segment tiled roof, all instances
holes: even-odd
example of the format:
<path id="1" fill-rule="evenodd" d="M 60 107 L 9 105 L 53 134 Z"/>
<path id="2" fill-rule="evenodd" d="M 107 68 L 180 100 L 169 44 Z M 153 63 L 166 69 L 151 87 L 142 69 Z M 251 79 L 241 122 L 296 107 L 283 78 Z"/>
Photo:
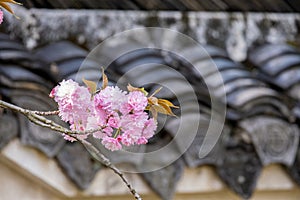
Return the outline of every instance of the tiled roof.
<path id="1" fill-rule="evenodd" d="M 186 86 L 175 71 L 187 77 L 196 92 L 201 115 L 199 130 L 193 142 L 186 152 L 178 160 L 167 167 L 153 172 L 140 174 L 163 199 L 170 199 L 185 167 L 195 167 L 207 164 L 214 166 L 218 174 L 229 187 L 243 197 L 248 198 L 253 192 L 262 167 L 271 163 L 279 163 L 285 165 L 292 177 L 300 184 L 298 147 L 299 131 L 295 122 L 299 117 L 299 66 L 300 54 L 298 50 L 288 45 L 273 45 L 267 44 L 253 49 L 250 54 L 246 65 L 232 61 L 224 50 L 213 46 L 204 46 L 220 72 L 225 84 L 224 91 L 215 77 L 217 71 L 208 71 L 204 75 L 207 86 L 203 84 L 203 80 L 190 65 L 179 57 L 173 54 L 154 49 L 145 49 L 129 53 L 120 57 L 109 66 L 107 73 L 113 85 L 125 73 L 124 83 L 129 82 L 135 85 L 140 85 L 146 81 L 158 83 L 165 82 L 175 85 L 177 95 L 185 97 L 184 102 L 181 106 L 180 118 L 172 118 L 168 120 L 160 133 L 149 142 L 143 152 L 158 149 L 171 141 L 176 134 L 176 128 L 181 121 L 191 124 L 197 111 Z M 49 91 L 59 81 L 63 79 L 83 77 L 90 80 L 98 81 L 99 67 L 93 60 L 84 60 L 89 52 L 68 40 L 48 44 L 31 51 L 26 49 L 21 43 L 10 39 L 7 34 L 0 34 L 0 92 L 2 99 L 30 109 L 39 110 L 54 110 L 56 106 L 48 96 Z M 23 144 L 37 148 L 51 158 L 56 159 L 64 171 L 79 188 L 84 189 L 88 187 L 97 171 L 104 167 L 96 163 L 80 143 L 67 143 L 58 135 L 49 130 L 35 126 L 23 117 L 7 111 L 1 114 L 0 129 L 0 148 L 4 147 L 12 138 L 19 137 Z M 222 100 L 225 94 L 227 98 L 226 106 L 228 110 L 222 136 L 212 151 L 204 158 L 200 159 L 198 154 L 211 117 L 211 99 L 207 90 L 208 86 L 214 88 L 213 93 L 223 104 Z M 116 163 L 130 162 L 137 168 L 146 168 L 148 163 L 164 162 L 166 157 L 171 157 L 173 153 L 177 152 L 181 144 L 174 144 L 167 155 L 163 154 L 153 160 L 147 160 L 143 157 L 141 162 L 129 157 L 123 157 L 116 153 L 112 154 L 111 160 Z M 195 67 L 199 69 L 207 65 L 211 58 L 195 54 L 191 56 L 196 63 Z M 175 102 L 178 100 L 171 91 L 165 90 L 161 95 Z M 136 66 L 149 63 L 146 69 L 136 70 L 126 73 Z M 153 91 L 158 86 L 149 84 L 146 89 Z M 163 70 L 158 64 L 165 64 L 171 67 Z M 182 51 L 193 52 L 192 47 L 188 47 Z M 85 66 L 78 71 L 82 64 Z M 275 60 L 277 67 L 273 67 Z M 52 118 L 58 122 L 58 118 Z M 102 148 L 99 143 L 98 148 Z M 78 156 L 81 158 L 79 163 Z"/>
<path id="2" fill-rule="evenodd" d="M 295 12 L 299 11 L 300 4 L 296 1 L 288 0 L 277 0 L 271 2 L 267 0 L 253 0 L 245 2 L 242 2 L 234 0 L 215 0 L 211 1 L 183 0 L 153 0 L 149 1 L 137 0 L 79 0 L 75 1 L 71 0 L 48 0 L 44 1 L 36 0 L 21 0 L 25 5 L 30 8 L 32 7 L 39 8 L 59 8 L 94 9 L 104 9 L 127 10 L 168 10 L 191 11 L 256 11 L 279 12 Z"/>
<path id="3" fill-rule="evenodd" d="M 300 98 L 299 93 L 300 58 L 300 54 L 297 48 L 284 44 L 277 45 L 273 44 L 266 44 L 254 49 L 250 52 L 249 61 L 252 65 L 257 71 L 259 75 L 267 81 L 271 86 L 271 87 L 275 88 L 286 96 L 290 99 L 295 102 L 294 105 L 293 112 L 299 124 L 299 102 Z M 300 183 L 299 169 L 300 165 L 299 154 L 299 148 L 297 151 L 296 159 L 292 165 L 288 167 L 288 170 L 297 183 Z"/>

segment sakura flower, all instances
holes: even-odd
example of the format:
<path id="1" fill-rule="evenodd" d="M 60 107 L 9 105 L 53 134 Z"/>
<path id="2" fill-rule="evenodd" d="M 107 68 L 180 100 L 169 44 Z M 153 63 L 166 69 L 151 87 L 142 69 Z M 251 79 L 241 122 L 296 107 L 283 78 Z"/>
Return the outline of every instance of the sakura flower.
<path id="1" fill-rule="evenodd" d="M 62 100 L 68 98 L 72 97 L 71 96 L 79 86 L 77 82 L 75 82 L 72 80 L 66 80 L 68 81 L 63 80 L 63 81 L 59 83 L 59 85 L 52 89 L 52 91 L 50 93 L 50 97 L 55 98 L 56 101 Z"/>
<path id="2" fill-rule="evenodd" d="M 107 135 L 101 131 L 96 131 L 98 132 L 94 132 L 93 135 L 94 138 L 101 139 Z"/>
<path id="3" fill-rule="evenodd" d="M 107 112 L 103 109 L 99 107 L 97 109 L 94 105 L 94 115 L 97 116 L 98 121 L 99 125 L 104 126 L 106 124 L 108 116 Z"/>
<path id="4" fill-rule="evenodd" d="M 152 118 L 151 118 L 145 123 L 145 127 L 142 134 L 144 138 L 145 137 L 147 139 L 151 138 L 155 133 L 155 131 L 157 128 L 157 122 Z"/>
<path id="5" fill-rule="evenodd" d="M 101 129 L 101 128 L 103 124 L 98 122 L 100 121 L 98 116 L 90 116 L 87 121 L 86 130 L 90 130 Z M 97 131 L 93 133 L 93 137 L 96 138 L 101 139 L 107 135 L 107 134 L 104 133 L 103 130 L 98 130 L 100 131 Z"/>
<path id="6" fill-rule="evenodd" d="M 107 127 L 104 128 L 103 131 L 106 135 L 111 136 L 112 136 L 112 134 L 114 130 L 112 127 L 107 126 Z"/>
<path id="7" fill-rule="evenodd" d="M 120 90 L 117 86 L 113 87 L 114 86 L 109 86 L 107 87 L 94 96 L 94 101 L 96 109 L 103 109 L 107 111 L 109 113 L 120 109 L 120 107 L 126 99 L 126 92 Z"/>
<path id="8" fill-rule="evenodd" d="M 76 139 L 66 134 L 63 134 L 65 140 L 72 142 L 77 141 Z"/>
<path id="9" fill-rule="evenodd" d="M 155 120 L 152 118 L 148 119 L 148 114 L 144 112 L 140 112 L 140 114 L 138 115 L 130 114 L 132 115 L 126 115 L 122 117 L 121 124 L 121 128 L 123 131 L 121 143 L 125 145 L 128 146 L 135 144 L 145 144 L 147 143 L 147 139 L 151 138 L 155 133 L 155 131 L 157 127 Z"/>
<path id="10" fill-rule="evenodd" d="M 118 139 L 110 137 L 104 137 L 102 140 L 102 144 L 108 149 L 112 151 L 120 150 L 122 147 L 123 146 L 119 143 Z"/>
<path id="11" fill-rule="evenodd" d="M 140 137 L 137 141 L 136 143 L 139 145 L 148 143 L 148 140 L 144 137 Z"/>
<path id="12" fill-rule="evenodd" d="M 122 136 L 118 137 L 121 138 L 121 143 L 126 146 L 130 146 L 134 144 L 135 142 L 134 140 L 128 132 L 127 133 L 123 133 Z"/>
<path id="13" fill-rule="evenodd" d="M 148 103 L 147 96 L 146 98 L 145 94 L 140 91 L 134 91 L 129 93 L 127 98 L 127 102 L 124 103 L 121 108 L 121 112 L 124 114 L 127 114 L 131 112 L 137 113 L 139 112 L 143 112 L 145 109 Z"/>
<path id="14" fill-rule="evenodd" d="M 140 112 L 137 114 L 131 114 L 123 115 L 121 119 L 121 126 L 123 129 L 124 130 L 133 130 L 137 132 L 139 132 L 144 128 L 145 124 L 145 123 L 148 119 L 148 114 L 145 112 Z"/>
<path id="15" fill-rule="evenodd" d="M 109 150 L 114 151 L 122 149 L 122 145 L 126 146 L 146 144 L 148 141 L 155 133 L 157 126 L 156 120 L 154 118 L 150 118 L 148 113 L 145 110 L 148 104 L 148 99 L 145 93 L 139 90 L 132 90 L 128 93 L 121 90 L 116 86 L 107 86 L 98 93 L 92 91 L 93 95 L 92 95 L 87 87 L 79 86 L 80 85 L 72 80 L 63 81 L 52 90 L 49 96 L 53 98 L 58 103 L 59 115 L 63 121 L 68 122 L 71 130 L 80 131 L 85 132 L 83 131 L 97 130 L 91 134 L 94 138 L 101 139 L 102 144 Z M 81 140 L 87 139 L 89 133 L 85 134 L 77 134 L 76 137 Z M 75 141 L 77 140 L 68 135 L 64 135 L 64 139 L 71 141 Z M 89 85 L 93 86 L 96 92 L 96 84 L 86 81 Z M 169 106 L 171 104 L 167 102 Z"/>
<path id="16" fill-rule="evenodd" d="M 116 113 L 113 114 L 115 115 L 110 116 L 107 122 L 107 125 L 113 128 L 119 128 L 120 126 L 120 118 L 118 114 Z"/>
<path id="17" fill-rule="evenodd" d="M 89 134 L 78 134 L 76 137 L 80 140 L 84 140 L 87 139 Z"/>
<path id="18" fill-rule="evenodd" d="M 140 130 L 136 131 L 132 130 L 126 130 L 128 131 L 124 131 L 124 133 L 120 136 L 122 144 L 124 144 L 126 146 L 130 146 L 136 144 L 139 138 L 140 138 L 141 132 Z"/>
<path id="19" fill-rule="evenodd" d="M 68 122 L 72 125 L 72 130 L 79 130 L 83 131 L 87 123 L 88 116 L 94 112 L 93 105 L 91 101 L 91 95 L 86 87 L 79 86 L 78 84 L 72 80 L 67 81 L 63 80 L 60 84 L 53 89 L 50 94 L 58 104 L 59 110 L 59 115 L 63 121 Z"/>

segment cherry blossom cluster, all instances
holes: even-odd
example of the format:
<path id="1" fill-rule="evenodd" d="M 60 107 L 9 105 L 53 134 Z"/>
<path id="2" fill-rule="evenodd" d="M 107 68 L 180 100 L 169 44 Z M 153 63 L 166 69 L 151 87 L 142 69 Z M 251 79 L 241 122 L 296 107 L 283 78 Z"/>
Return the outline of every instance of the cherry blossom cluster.
<path id="1" fill-rule="evenodd" d="M 86 87 L 82 86 L 72 80 L 64 80 L 52 90 L 50 96 L 58 103 L 59 115 L 63 121 L 68 122 L 71 130 L 86 132 L 89 130 L 98 130 L 90 134 L 81 134 L 77 136 L 84 140 L 90 135 L 101 140 L 102 144 L 108 149 L 112 151 L 119 150 L 124 146 L 138 145 L 147 143 L 149 138 L 153 136 L 157 127 L 157 123 L 155 119 L 149 116 L 149 114 L 145 111 L 148 104 L 148 100 L 145 94 L 141 91 L 123 91 L 116 86 L 108 86 L 94 94 Z M 75 141 L 76 139 L 65 134 L 65 140 Z"/>

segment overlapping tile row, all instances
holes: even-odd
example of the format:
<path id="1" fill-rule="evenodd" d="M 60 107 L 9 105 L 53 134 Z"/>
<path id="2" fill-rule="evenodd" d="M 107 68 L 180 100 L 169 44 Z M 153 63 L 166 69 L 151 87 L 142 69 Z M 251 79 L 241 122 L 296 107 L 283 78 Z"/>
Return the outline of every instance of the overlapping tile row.
<path id="1" fill-rule="evenodd" d="M 8 142 L 19 134 L 19 130 L 18 121 L 15 115 L 9 111 L 7 111 L 1 110 L 0 115 L 1 118 L 0 123 L 0 131 L 1 129 L 0 138 L 0 148 L 3 148 Z M 2 64 L 2 59 L 3 61 L 6 56 L 3 53 L 5 49 L 17 49 L 24 50 L 23 46 L 17 43 L 16 42 L 14 47 L 12 47 L 10 42 L 5 41 L 9 39 L 8 35 L 2 34 L 1 33 L 0 38 L 1 44 L 0 42 L 1 49 L 0 53 L 1 57 L 1 61 Z M 1 94 L 0 98 L 5 100 L 8 98 L 7 97 L 3 95 L 2 89 L 5 83 L 8 84 L 7 82 L 13 82 L 7 78 L 3 76 L 3 67 L 1 63 L 1 69 L 0 78 L 1 90 Z"/>
<path id="2" fill-rule="evenodd" d="M 61 41 L 59 42 L 50 44 L 36 49 L 35 54 L 46 66 L 50 66 L 52 74 L 55 78 L 56 83 L 62 80 L 72 79 L 82 84 L 83 78 L 93 81 L 99 81 L 101 73 L 100 67 L 96 63 L 91 60 L 86 59 L 88 52 L 84 49 L 68 41 Z M 58 162 L 65 172 L 70 178 L 80 189 L 84 189 L 88 188 L 97 172 L 102 168 L 101 164 L 97 163 L 91 156 L 85 148 L 85 147 L 78 143 L 74 143 L 66 142 L 56 156 Z M 80 159 L 77 159 L 79 155 Z"/>
<path id="3" fill-rule="evenodd" d="M 38 60 L 33 54 L 29 52 L 18 42 L 10 40 L 7 35 L 1 34 L 0 37 L 0 59 L 1 95 L 4 99 L 22 107 L 37 110 L 52 110 L 55 108 L 55 104 L 48 98 L 48 94 L 53 84 L 49 75 L 49 69 L 40 62 Z M 52 131 L 34 125 L 24 118 L 24 116 L 18 115 L 18 123 L 19 127 L 18 127 L 21 140 L 24 144 L 30 145 L 38 148 L 52 158 L 58 151 L 64 142 L 59 136 Z M 53 118 L 54 120 L 58 120 L 57 118 Z M 44 135 L 40 133 L 44 131 Z"/>
<path id="4" fill-rule="evenodd" d="M 244 3 L 232 0 L 208 1 L 196 1 L 174 0 L 173 1 L 167 0 L 164 1 L 160 0 L 154 0 L 146 2 L 142 0 L 103 0 L 99 1 L 95 0 L 79 0 L 75 2 L 70 0 L 48 0 L 44 1 L 36 0 L 24 0 L 20 2 L 23 2 L 27 7 L 44 8 L 72 8 L 103 9 L 128 10 L 169 10 L 192 11 L 257 11 L 289 12 L 299 11 L 299 6 L 298 2 L 293 1 L 289 0 L 286 1 L 282 0 L 278 0 L 270 4 L 267 0 L 260 1 L 254 0 L 250 1 L 246 4 Z"/>
<path id="5" fill-rule="evenodd" d="M 221 137 L 225 150 L 222 152 L 223 158 L 217 165 L 217 171 L 222 178 L 232 189 L 245 198 L 249 198 L 255 188 L 256 182 L 261 170 L 262 166 L 272 163 L 281 163 L 290 166 L 294 163 L 295 156 L 298 143 L 299 132 L 297 127 L 290 122 L 293 118 L 291 108 L 287 106 L 289 103 L 282 95 L 265 83 L 263 79 L 259 79 L 254 72 L 250 71 L 244 66 L 229 59 L 225 52 L 219 49 L 212 50 L 213 47 L 206 47 L 210 57 L 195 56 L 194 69 L 198 70 L 208 86 L 212 90 L 211 94 L 216 96 L 226 104 L 227 108 L 227 123 L 231 128 L 231 132 L 229 136 Z M 192 47 L 189 53 L 193 52 Z M 184 52 L 188 52 L 187 48 Z M 224 99 L 228 100 L 225 103 Z M 222 79 L 218 78 L 219 75 Z"/>
<path id="6" fill-rule="evenodd" d="M 87 52 L 75 46 L 72 51 L 59 58 L 56 56 L 63 54 L 59 51 L 67 47 L 65 46 L 54 49 L 54 53 L 59 53 L 54 55 L 47 51 L 42 47 L 33 52 L 28 51 L 19 43 L 10 39 L 8 35 L 0 34 L 0 72 L 0 93 L 3 99 L 25 108 L 43 111 L 56 110 L 58 106 L 48 97 L 49 93 L 59 79 L 63 78 L 65 74 L 59 70 L 61 76 L 58 76 L 58 70 L 55 62 L 73 58 L 73 60 L 80 56 L 85 57 Z M 88 153 L 82 145 L 66 143 L 60 135 L 50 130 L 35 125 L 23 116 L 19 115 L 15 116 L 6 111 L 1 117 L 1 147 L 8 143 L 15 135 L 19 134 L 21 142 L 25 145 L 28 145 L 37 148 L 51 158 L 56 158 L 67 174 L 80 188 L 84 189 L 88 187 L 96 172 L 100 166 L 95 164 L 91 159 Z M 75 164 L 79 159 L 69 159 L 74 158 L 79 155 L 84 155 L 79 164 Z M 63 125 L 58 117 L 50 117 L 50 118 Z M 6 123 L 9 119 L 12 123 Z"/>
<path id="7" fill-rule="evenodd" d="M 257 179 L 263 166 L 273 163 L 280 163 L 286 165 L 290 170 L 293 177 L 299 178 L 298 168 L 300 161 L 295 159 L 298 147 L 299 134 L 297 126 L 293 124 L 297 98 L 289 92 L 276 86 L 276 79 L 259 71 L 260 75 L 246 67 L 229 59 L 227 54 L 224 50 L 208 45 L 204 47 L 208 53 L 199 54 L 193 47 L 183 47 L 180 56 L 169 52 L 152 48 L 139 49 L 122 55 L 107 65 L 107 74 L 110 80 L 110 84 L 115 84 L 124 89 L 129 82 L 134 86 L 144 87 L 151 94 L 161 86 L 164 87 L 156 96 L 169 99 L 181 108 L 174 111 L 179 117 L 159 117 L 159 133 L 143 147 L 133 149 L 139 153 L 155 152 L 168 144 L 168 149 L 151 157 L 146 156 L 132 157 L 119 151 L 108 154 L 114 163 L 130 163 L 138 170 L 145 171 L 141 175 L 145 180 L 162 199 L 171 199 L 176 189 L 176 185 L 182 174 L 184 167 L 197 167 L 203 165 L 212 165 L 227 185 L 244 198 L 248 198 L 254 191 Z M 11 40 L 7 35 L 0 34 L 0 93 L 2 98 L 18 105 L 36 110 L 53 110 L 57 108 L 48 96 L 49 92 L 53 86 L 63 79 L 71 78 L 80 82 L 83 78 L 101 83 L 101 63 L 89 56 L 86 50 L 69 41 L 63 41 L 46 45 L 31 51 L 26 50 L 19 42 Z M 40 150 L 50 157 L 54 157 L 74 183 L 81 189 L 86 189 L 90 184 L 98 170 L 102 167 L 93 160 L 83 146 L 76 143 L 65 142 L 60 136 L 48 130 L 37 127 L 21 116 L 16 116 L 8 111 L 1 114 L 0 129 L 0 148 L 4 147 L 10 140 L 19 134 L 23 144 L 30 145 Z M 222 134 L 210 153 L 205 158 L 198 158 L 204 139 L 216 139 L 207 134 L 210 124 L 213 111 L 212 98 L 216 99 L 217 103 L 227 108 L 226 120 Z M 106 154 L 105 150 L 97 140 L 89 140 Z M 154 164 L 167 167 L 154 171 L 149 170 Z M 255 66 L 261 66 L 258 55 L 252 59 Z M 110 49 L 105 56 L 110 60 Z M 269 57 L 270 61 L 281 53 Z M 189 62 L 183 58 L 189 54 Z M 283 52 L 277 47 L 272 49 Z M 75 158 L 81 156 L 80 162 Z M 295 57 L 297 53 L 289 53 Z M 288 52 L 294 52 L 285 47 Z"/>
<path id="8" fill-rule="evenodd" d="M 164 199 L 170 199 L 174 193 L 177 182 L 183 171 L 182 170 L 184 166 L 195 167 L 200 165 L 216 163 L 220 155 L 217 150 L 212 151 L 205 159 L 200 159 L 198 155 L 210 122 L 210 102 L 209 95 L 204 84 L 196 90 L 188 80 L 191 76 L 187 77 L 178 70 L 189 64 L 182 62 L 179 56 L 163 50 L 150 48 L 145 48 L 131 52 L 120 57 L 112 63 L 110 67 L 120 76 L 119 83 L 126 85 L 128 82 L 135 86 L 143 86 L 151 94 L 161 86 L 162 90 L 156 95 L 161 98 L 166 98 L 172 101 L 176 105 L 180 105 L 180 109 L 175 110 L 175 114 L 179 115 L 180 118 L 173 117 L 159 118 L 159 128 L 163 129 L 155 136 L 146 147 L 145 152 L 151 152 L 161 149 L 166 146 L 168 147 L 155 156 L 150 157 L 146 156 L 142 159 L 142 162 L 136 165 L 137 169 L 150 170 L 154 163 L 167 167 L 154 171 L 141 174 L 153 189 L 156 192 Z M 172 159 L 177 158 L 176 162 L 172 163 Z M 218 144 L 216 149 L 222 149 Z"/>
<path id="9" fill-rule="evenodd" d="M 287 44 L 265 44 L 251 50 L 250 52 L 249 59 L 250 66 L 254 68 L 257 72 L 260 78 L 265 79 L 270 85 L 283 93 L 285 97 L 291 101 L 290 105 L 293 107 L 293 113 L 296 118 L 297 125 L 299 122 L 299 112 L 300 92 L 299 88 L 300 84 L 300 52 L 297 48 Z M 299 159 L 300 151 L 298 147 L 295 162 L 290 166 L 288 166 L 288 170 L 297 183 L 300 183 L 300 157 Z"/>

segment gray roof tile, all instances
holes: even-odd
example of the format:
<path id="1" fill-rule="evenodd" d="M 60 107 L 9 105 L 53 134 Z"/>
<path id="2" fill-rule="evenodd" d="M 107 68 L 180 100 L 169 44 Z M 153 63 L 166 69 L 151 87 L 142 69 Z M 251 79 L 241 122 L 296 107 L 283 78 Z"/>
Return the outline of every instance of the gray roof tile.
<path id="1" fill-rule="evenodd" d="M 267 81 L 246 67 L 229 59 L 225 51 L 212 46 L 207 46 L 208 52 L 212 54 L 212 59 L 219 69 L 225 83 L 225 94 L 221 89 L 215 78 L 211 78 L 206 82 L 190 64 L 178 56 L 158 50 L 142 50 L 123 55 L 112 63 L 108 72 L 113 84 L 125 73 L 143 63 L 155 62 L 147 67 L 127 75 L 127 79 L 122 83 L 142 84 L 146 81 L 159 82 L 172 85 L 174 91 L 164 89 L 161 95 L 177 103 L 180 98 L 184 103 L 179 110 L 175 111 L 180 117 L 167 119 L 162 131 L 150 140 L 148 144 L 134 150 L 140 152 L 150 152 L 158 149 L 169 143 L 176 135 L 181 118 L 191 123 L 200 108 L 201 116 L 199 131 L 191 145 L 181 158 L 165 168 L 155 171 L 142 174 L 147 183 L 164 199 L 170 199 L 174 193 L 176 185 L 183 171 L 184 166 L 194 167 L 205 164 L 210 164 L 216 167 L 220 176 L 228 185 L 233 190 L 245 198 L 250 197 L 255 188 L 256 182 L 263 165 L 271 163 L 282 163 L 289 166 L 290 172 L 295 179 L 299 180 L 299 174 L 297 168 L 299 164 L 298 129 L 289 122 L 291 116 L 296 113 L 291 111 L 295 100 L 276 88 Z M 32 52 L 21 48 L 19 42 L 11 41 L 7 35 L 0 33 L 0 39 L 16 44 L 14 48 L 1 50 L 3 54 L 0 60 L 0 93 L 5 99 L 18 105 L 36 110 L 53 110 L 57 107 L 47 96 L 51 88 L 59 81 L 64 78 L 75 77 L 80 66 L 87 54 L 85 50 L 69 41 L 64 41 L 47 45 Z M 71 144 L 66 142 L 58 135 L 31 124 L 21 116 L 17 118 L 9 113 L 5 113 L 1 115 L 0 127 L 1 133 L 11 133 L 4 136 L 0 135 L 0 148 L 19 133 L 23 143 L 37 148 L 50 157 L 56 157 L 65 172 L 79 188 L 84 189 L 89 186 L 97 171 L 101 168 L 82 146 L 78 143 Z M 207 87 L 216 87 L 212 94 L 220 98 L 226 94 L 228 98 L 227 105 L 228 112 L 224 131 L 213 151 L 206 158 L 199 158 L 198 154 L 208 127 L 211 114 L 210 98 Z M 128 157 L 117 152 L 109 155 L 114 163 L 127 163 L 132 164 L 138 169 L 144 169 L 155 164 L 167 164 L 171 158 L 182 151 L 183 143 L 179 140 L 171 146 L 168 152 L 150 159 L 146 157 Z M 278 46 L 279 50 L 270 51 L 271 57 L 263 50 L 250 54 L 250 59 L 258 69 L 258 74 L 264 73 L 259 66 L 262 62 L 268 62 L 284 53 L 289 54 L 290 48 Z M 92 61 L 88 61 L 85 68 L 78 72 L 87 79 L 100 79 L 97 75 L 98 65 Z M 277 80 L 285 80 L 290 87 L 298 84 L 297 79 L 284 78 L 284 73 L 290 72 L 285 70 L 279 73 L 278 77 L 283 78 L 274 80 L 273 84 L 279 84 Z M 12 124 L 20 121 L 20 131 L 16 126 L 8 127 L 3 125 L 4 120 L 10 120 Z M 199 60 L 195 54 L 193 58 L 199 61 L 199 69 L 201 63 L 207 63 L 208 57 L 199 55 Z M 145 87 L 150 91 L 157 89 L 158 84 L 149 84 Z M 260 54 L 265 54 L 257 63 L 251 59 Z M 37 64 L 31 68 L 24 63 L 24 59 Z M 214 77 L 217 71 L 208 71 L 207 77 Z M 190 92 L 186 86 L 185 79 L 193 86 Z M 104 147 L 96 140 L 91 140 L 100 149 Z M 162 70 L 158 64 L 164 64 L 170 67 Z M 44 84 L 46 77 L 50 77 L 50 81 Z M 196 99 L 191 98 L 195 89 Z M 57 67 L 51 68 L 51 63 L 55 63 Z M 189 133 L 188 125 L 184 131 Z M 188 47 L 183 51 L 188 53 Z M 29 85 L 23 84 L 15 85 L 23 82 Z M 40 86 L 30 88 L 30 84 L 34 86 Z M 281 129 L 280 133 L 274 130 Z M 268 78 L 268 73 L 263 76 Z M 178 95 L 174 96 L 175 90 Z M 292 55 L 297 56 L 294 51 Z"/>

